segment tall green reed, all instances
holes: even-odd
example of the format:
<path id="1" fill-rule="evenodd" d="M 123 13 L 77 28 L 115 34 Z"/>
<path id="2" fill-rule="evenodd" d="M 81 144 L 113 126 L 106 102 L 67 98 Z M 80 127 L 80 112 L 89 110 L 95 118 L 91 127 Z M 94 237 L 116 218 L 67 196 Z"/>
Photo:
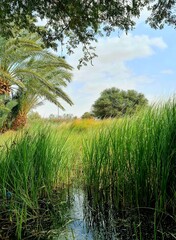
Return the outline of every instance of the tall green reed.
<path id="1" fill-rule="evenodd" d="M 25 132 L 13 139 L 13 141 L 9 144 L 4 145 L 0 150 L 1 157 L 0 164 L 0 198 L 4 206 L 0 213 L 4 211 L 6 213 L 4 217 L 9 220 L 16 230 L 16 235 L 17 239 L 21 239 L 24 226 L 33 219 L 36 219 L 47 211 L 47 208 L 51 206 L 53 191 L 56 187 L 60 187 L 62 185 L 59 179 L 60 175 L 64 176 L 64 168 L 61 166 L 68 160 L 69 152 L 67 143 L 68 135 L 60 134 L 51 130 L 50 128 L 44 128 L 33 131 Z M 40 229 L 40 223 L 35 229 Z M 40 210 L 44 207 L 44 211 Z"/>
<path id="2" fill-rule="evenodd" d="M 83 154 L 84 158 L 83 160 L 85 167 L 85 181 L 89 191 L 98 192 L 103 192 L 103 195 L 95 194 L 94 199 L 97 195 L 97 202 L 103 196 L 109 201 L 113 201 L 117 207 L 130 207 L 134 206 L 141 207 L 153 207 L 163 211 L 167 209 L 174 211 L 176 189 L 175 184 L 176 177 L 175 170 L 176 166 L 175 162 L 176 156 L 176 103 L 174 99 L 164 104 L 154 106 L 147 109 L 130 118 L 123 118 L 125 119 L 112 123 L 110 127 L 105 127 L 93 135 L 91 141 L 84 142 Z"/>

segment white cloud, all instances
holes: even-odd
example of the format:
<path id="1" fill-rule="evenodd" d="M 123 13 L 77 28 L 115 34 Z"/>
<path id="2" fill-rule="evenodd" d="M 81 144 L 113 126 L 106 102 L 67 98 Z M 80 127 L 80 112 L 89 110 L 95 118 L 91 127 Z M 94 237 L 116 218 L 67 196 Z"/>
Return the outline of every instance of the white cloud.
<path id="1" fill-rule="evenodd" d="M 146 35 L 134 36 L 132 34 L 126 35 L 125 34 L 120 37 L 101 38 L 97 44 L 96 49 L 97 58 L 93 60 L 94 67 L 90 63 L 87 67 L 82 67 L 79 71 L 76 67 L 78 62 L 78 59 L 82 56 L 81 47 L 76 50 L 74 55 L 70 56 L 67 60 L 74 68 L 73 74 L 74 74 L 73 82 L 69 85 L 66 91 L 73 101 L 75 105 L 73 107 L 69 107 L 64 103 L 67 113 L 72 113 L 75 115 L 80 116 L 86 111 L 90 110 L 91 106 L 94 102 L 99 96 L 100 92 L 107 88 L 114 87 L 126 90 L 129 89 L 137 89 L 137 86 L 142 86 L 150 83 L 154 80 L 146 76 L 142 75 L 136 76 L 132 69 L 128 68 L 127 62 L 136 59 L 146 58 L 155 54 L 156 49 L 165 49 L 167 46 L 165 42 L 160 38 L 151 38 Z"/>
<path id="2" fill-rule="evenodd" d="M 171 69 L 165 69 L 160 72 L 163 74 L 170 75 L 174 73 L 175 72 Z"/>
<path id="3" fill-rule="evenodd" d="M 98 55 L 98 59 L 94 59 L 94 65 L 99 66 L 101 63 L 101 67 L 102 69 L 102 64 L 113 63 L 113 64 L 117 64 L 120 62 L 127 61 L 139 58 L 150 56 L 155 53 L 154 52 L 154 47 L 158 48 L 163 49 L 167 47 L 166 43 L 161 39 L 163 38 L 151 38 L 146 35 L 137 35 L 133 36 L 132 34 L 127 35 L 123 34 L 121 37 L 115 36 L 117 37 L 105 38 L 100 38 L 96 46 L 96 54 Z M 82 54 L 81 50 L 81 46 L 80 48 L 78 48 L 74 55 L 68 58 L 71 65 L 75 66 L 76 67 L 75 63 L 77 64 L 76 60 L 80 58 Z"/>

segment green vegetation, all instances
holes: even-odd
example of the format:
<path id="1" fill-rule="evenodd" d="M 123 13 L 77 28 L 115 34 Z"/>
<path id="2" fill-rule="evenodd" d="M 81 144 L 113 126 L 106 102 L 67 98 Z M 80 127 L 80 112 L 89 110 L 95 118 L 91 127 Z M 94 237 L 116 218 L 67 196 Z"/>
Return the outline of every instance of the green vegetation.
<path id="1" fill-rule="evenodd" d="M 159 240 L 175 238 L 176 234 L 169 229 L 165 235 L 165 216 L 169 217 L 175 224 L 176 218 L 175 206 L 176 202 L 175 172 L 176 144 L 176 112 L 175 99 L 161 106 L 149 107 L 144 110 L 139 109 L 145 105 L 147 101 L 142 94 L 138 94 L 134 91 L 122 92 L 116 89 L 110 89 L 103 92 L 101 97 L 93 104 L 93 112 L 95 116 L 100 118 L 113 117 L 120 117 L 114 121 L 110 120 L 104 121 L 90 119 L 59 121 L 53 118 L 49 121 L 38 118 L 34 115 L 26 129 L 15 132 L 10 131 L 0 135 L 0 239 L 39 239 L 50 238 L 54 233 L 55 228 L 63 227 L 70 221 L 67 212 L 70 204 L 68 191 L 70 186 L 82 187 L 87 195 L 90 206 L 90 223 L 94 219 L 95 225 L 103 215 L 103 224 L 106 228 L 107 207 L 119 211 L 130 211 L 135 208 L 139 214 L 139 222 L 133 221 L 133 230 L 130 234 L 136 239 L 143 239 L 142 224 L 145 221 L 140 218 L 140 209 L 151 209 L 153 233 L 151 239 L 158 240 L 158 232 L 162 233 Z M 97 40 L 97 36 L 109 35 L 116 27 L 120 30 L 128 31 L 134 27 L 136 18 L 140 16 L 141 11 L 146 7 L 152 11 L 148 21 L 153 28 L 161 28 L 166 24 L 175 26 L 175 1 L 150 1 L 146 0 L 120 1 L 113 0 L 105 1 L 75 1 L 73 7 L 73 1 L 43 1 L 2 0 L 0 6 L 0 133 L 5 132 L 8 128 L 18 129 L 25 126 L 28 112 L 42 100 L 47 99 L 63 109 L 58 97 L 72 105 L 72 101 L 63 90 L 71 80 L 71 68 L 62 57 L 58 57 L 45 50 L 50 47 L 57 50 L 57 40 L 61 46 L 66 45 L 67 54 L 71 54 L 81 42 L 84 55 L 79 61 L 80 66 L 91 60 L 96 56 L 92 42 Z M 44 27 L 37 26 L 36 22 L 38 18 L 47 22 Z M 83 118 L 91 117 L 86 113 Z M 111 239 L 110 235 L 105 239 Z"/>
<path id="2" fill-rule="evenodd" d="M 173 230 L 165 230 L 165 219 L 167 215 L 175 224 L 176 189 L 175 185 L 176 177 L 175 173 L 176 143 L 176 101 L 172 99 L 166 103 L 141 110 L 131 117 L 126 117 L 115 120 L 97 120 L 92 119 L 63 121 L 50 123 L 41 119 L 31 120 L 27 131 L 18 131 L 12 139 L 0 148 L 1 159 L 0 164 L 0 194 L 1 208 L 0 215 L 6 225 L 11 227 L 9 233 L 15 235 L 18 240 L 32 232 L 35 238 L 49 233 L 44 229 L 52 229 L 55 224 L 62 226 L 69 220 L 64 218 L 65 213 L 61 211 L 63 202 L 69 206 L 64 190 L 71 186 L 84 187 L 84 191 L 88 198 L 91 210 L 89 218 L 93 219 L 97 225 L 100 215 L 106 221 L 107 214 L 106 209 L 113 209 L 117 212 L 129 210 L 134 217 L 132 212 L 135 208 L 140 219 L 136 222 L 135 217 L 132 226 L 132 234 L 138 239 L 145 239 L 143 224 L 147 221 L 141 216 L 141 209 L 149 211 L 150 222 L 152 226 L 151 239 L 160 239 L 161 232 L 170 231 L 166 235 L 171 237 Z M 41 219 L 49 219 L 46 225 Z M 105 228 L 111 228 L 111 222 Z M 59 212 L 59 218 L 54 215 Z M 2 236 L 6 233 L 0 232 Z M 166 237 L 161 239 L 171 239 Z"/>
<path id="3" fill-rule="evenodd" d="M 107 89 L 102 92 L 100 97 L 96 100 L 92 107 L 92 111 L 94 116 L 103 119 L 101 118 L 118 117 L 122 117 L 126 115 L 130 115 L 135 113 L 135 112 L 141 108 L 142 108 L 147 105 L 148 101 L 144 96 L 143 94 L 139 93 L 134 90 L 130 90 L 126 91 L 117 89 L 118 88 L 112 87 L 114 88 Z"/>
<path id="4" fill-rule="evenodd" d="M 51 47 L 56 48 L 56 44 L 55 39 L 62 43 L 66 43 L 67 47 L 68 53 L 73 53 L 73 49 L 77 47 L 81 43 L 83 44 L 84 58 L 80 60 L 80 62 L 90 60 L 96 55 L 92 50 L 92 42 L 96 40 L 97 35 L 101 36 L 105 33 L 109 36 L 112 31 L 116 28 L 127 31 L 134 27 L 135 21 L 140 15 L 143 9 L 146 8 L 150 9 L 150 15 L 148 19 L 149 24 L 154 28 L 162 28 L 166 24 L 171 25 L 175 28 L 175 8 L 176 4 L 175 0 L 167 0 L 163 1 L 159 0 L 143 0 L 121 1 L 113 0 L 91 1 L 93 0 L 82 1 L 76 0 L 73 7 L 73 0 L 61 1 L 50 1 L 44 0 L 38 1 L 34 0 L 32 1 L 14 0 L 16 1 L 8 0 L 1 0 L 0 11 L 0 34 L 6 37 L 13 36 L 21 29 L 27 29 L 31 32 L 35 32 L 39 33 L 47 47 L 51 46 Z M 37 17 L 44 19 L 45 27 L 38 27 L 36 23 Z"/>
<path id="5" fill-rule="evenodd" d="M 27 114 L 32 108 L 38 104 L 40 100 L 46 99 L 55 104 L 62 109 L 63 109 L 60 98 L 72 106 L 72 102 L 63 89 L 71 80 L 71 66 L 67 64 L 65 60 L 56 56 L 44 49 L 43 43 L 37 34 L 30 35 L 26 32 L 22 31 L 15 37 L 7 40 L 1 37 L 0 40 L 0 96 L 4 98 L 4 105 L 9 109 L 8 105 L 10 105 L 14 100 L 17 104 L 11 109 L 9 114 L 3 114 L 3 116 L 7 116 L 6 121 L 6 127 L 11 125 L 14 130 L 26 124 Z"/>
<path id="6" fill-rule="evenodd" d="M 17 101 L 15 100 L 10 99 L 8 96 L 4 95 L 0 95 L 0 132 L 1 132 L 5 131 L 8 126 L 5 126 L 5 123 L 8 124 L 7 120 L 9 115 L 11 115 L 12 109 L 17 105 Z"/>
<path id="7" fill-rule="evenodd" d="M 160 106 L 157 106 L 141 112 L 133 117 L 121 119 L 121 121 L 113 124 L 110 127 L 102 129 L 99 133 L 92 136 L 92 140 L 87 142 L 84 146 L 84 159 L 85 167 L 86 185 L 96 190 L 104 190 L 108 189 L 116 200 L 117 206 L 130 207 L 136 206 L 140 207 L 142 206 L 155 207 L 159 210 L 165 211 L 169 209 L 175 214 L 175 181 L 175 177 L 176 137 L 175 126 L 176 128 L 176 104 L 174 100 Z"/>
<path id="8" fill-rule="evenodd" d="M 84 119 L 89 119 L 93 118 L 93 114 L 92 114 L 89 112 L 85 112 L 82 116 L 81 118 Z"/>
<path id="9" fill-rule="evenodd" d="M 117 209 L 136 208 L 142 208 L 155 209 L 156 213 L 169 213 L 173 216 L 176 216 L 175 208 L 176 200 L 175 195 L 176 191 L 175 182 L 176 178 L 175 171 L 176 143 L 176 134 L 175 130 L 176 124 L 176 104 L 174 99 L 166 104 L 148 109 L 139 113 L 135 117 L 121 119 L 121 121 L 113 124 L 110 127 L 102 129 L 99 133 L 92 136 L 92 139 L 84 144 L 84 165 L 85 181 L 89 194 L 93 196 L 95 207 L 103 197 L 110 205 L 114 205 Z"/>
<path id="10" fill-rule="evenodd" d="M 66 200 L 61 198 L 60 190 L 64 182 L 68 183 L 69 179 L 68 167 L 63 167 L 69 159 L 69 150 L 66 144 L 68 138 L 67 134 L 60 134 L 56 139 L 56 134 L 50 129 L 46 128 L 33 131 L 19 133 L 11 142 L 11 144 L 1 145 L 0 178 L 0 191 L 1 211 L 0 209 L 1 218 L 4 222 L 3 225 L 5 229 L 9 225 L 10 225 L 8 233 L 11 237 L 16 235 L 16 239 L 20 239 L 27 235 L 32 235 L 30 238 L 39 237 L 43 230 L 43 225 L 47 228 L 52 226 L 52 217 L 57 214 L 58 221 L 57 224 L 63 223 L 63 215 L 59 216 L 59 211 L 58 207 Z M 0 231 L 0 233 L 5 239 L 6 232 Z M 62 201 L 58 202 L 58 198 L 62 199 Z M 63 175 L 67 177 L 62 179 Z M 48 219 L 43 222 L 44 219 Z"/>

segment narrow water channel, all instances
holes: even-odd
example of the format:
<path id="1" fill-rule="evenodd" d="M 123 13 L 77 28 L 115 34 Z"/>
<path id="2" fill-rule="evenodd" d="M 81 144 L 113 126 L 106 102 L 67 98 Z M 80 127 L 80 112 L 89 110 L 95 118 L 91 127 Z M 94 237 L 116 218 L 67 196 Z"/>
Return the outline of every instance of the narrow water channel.
<path id="1" fill-rule="evenodd" d="M 60 235 L 53 240 L 94 240 L 93 235 L 90 229 L 88 229 L 84 218 L 84 194 L 83 190 L 77 189 L 72 189 L 69 194 L 70 194 L 71 204 L 71 206 L 69 216 L 71 220 L 70 222 L 63 231 L 59 234 Z"/>
<path id="2" fill-rule="evenodd" d="M 127 229 L 128 225 L 127 220 L 125 220 L 119 224 L 118 221 L 118 216 L 115 221 L 112 209 L 107 206 L 103 209 L 96 210 L 92 208 L 92 207 L 87 200 L 87 197 L 83 190 L 79 189 L 73 189 L 70 191 L 71 207 L 69 212 L 69 216 L 71 220 L 66 226 L 64 230 L 60 233 L 58 237 L 54 238 L 54 240 L 114 240 L 127 239 L 132 240 L 133 238 L 128 237 L 122 238 L 123 232 L 128 233 L 129 229 Z M 117 223 L 118 224 L 120 228 L 117 227 Z M 122 221 L 122 219 L 119 220 Z M 126 223 L 126 228 L 125 226 Z"/>
<path id="3" fill-rule="evenodd" d="M 68 211 L 68 215 L 70 220 L 60 232 L 58 236 L 53 239 L 56 240 L 136 240 L 140 239 L 145 240 L 175 240 L 172 233 L 176 231 L 175 221 L 171 222 L 171 219 L 164 218 L 164 222 L 163 223 L 159 217 L 159 222 L 154 228 L 154 211 L 150 209 L 143 209 L 140 213 L 138 208 L 128 209 L 120 211 L 114 208 L 114 204 L 110 201 L 105 202 L 101 197 L 99 193 L 89 196 L 86 192 L 81 189 L 74 189 L 69 190 L 70 207 Z M 96 195 L 100 197 L 97 202 Z M 156 227 L 156 231 L 154 235 L 154 233 Z"/>

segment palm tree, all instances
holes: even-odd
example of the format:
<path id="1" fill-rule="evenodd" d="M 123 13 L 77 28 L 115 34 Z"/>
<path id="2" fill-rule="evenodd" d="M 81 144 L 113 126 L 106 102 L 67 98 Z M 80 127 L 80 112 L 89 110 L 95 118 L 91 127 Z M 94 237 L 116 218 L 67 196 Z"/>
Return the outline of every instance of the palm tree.
<path id="1" fill-rule="evenodd" d="M 11 111 L 12 112 L 11 117 L 12 115 L 11 122 L 12 122 L 11 126 L 13 130 L 16 130 L 26 125 L 27 119 L 27 115 L 32 108 L 39 106 L 42 104 L 42 101 L 38 101 L 40 100 L 38 96 L 30 93 L 31 92 L 24 92 L 26 93 L 17 94 L 15 98 L 17 102 L 16 106 L 15 104 Z"/>
<path id="2" fill-rule="evenodd" d="M 7 95 L 11 95 L 13 99 L 17 99 L 18 105 L 12 111 L 13 118 L 11 119 L 14 123 L 16 120 L 15 126 L 17 126 L 17 118 L 19 123 L 21 122 L 25 123 L 26 117 L 28 111 L 24 111 L 22 106 L 25 101 L 25 96 L 28 100 L 29 97 L 35 99 L 35 102 L 40 96 L 52 102 L 58 106 L 63 109 L 63 107 L 58 99 L 62 99 L 71 105 L 73 104 L 71 100 L 63 90 L 62 88 L 67 86 L 67 85 L 71 80 L 72 75 L 71 74 L 72 67 L 62 58 L 58 57 L 44 49 L 40 38 L 35 34 L 31 35 L 27 35 L 21 36 L 15 39 L 5 40 L 2 38 L 0 38 L 0 95 L 6 94 Z M 29 107 L 32 107 L 31 103 Z M 19 121 L 20 117 L 22 119 Z"/>
<path id="3" fill-rule="evenodd" d="M 4 132 L 4 130 L 5 132 L 7 128 L 8 129 L 7 121 L 6 121 L 13 108 L 17 105 L 17 102 L 16 101 L 6 97 L 7 96 L 0 95 L 0 133 Z"/>

